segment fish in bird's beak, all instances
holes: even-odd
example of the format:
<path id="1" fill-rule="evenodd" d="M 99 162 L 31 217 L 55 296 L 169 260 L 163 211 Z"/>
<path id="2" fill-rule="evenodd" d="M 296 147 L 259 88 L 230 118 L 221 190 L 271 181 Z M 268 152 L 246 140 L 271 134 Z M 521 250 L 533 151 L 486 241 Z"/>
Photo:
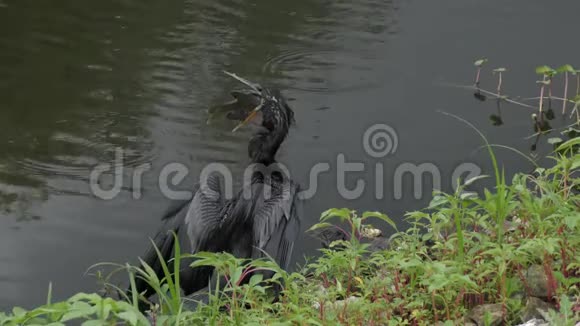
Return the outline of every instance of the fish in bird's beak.
<path id="1" fill-rule="evenodd" d="M 255 101 L 259 99 L 259 102 L 253 109 L 245 118 L 245 119 L 232 130 L 233 133 L 245 125 L 255 120 L 259 116 L 260 111 L 263 107 L 264 103 L 263 89 L 259 84 L 253 83 L 249 81 L 230 72 L 224 71 L 225 74 L 235 79 L 241 83 L 249 87 L 252 91 L 247 95 L 253 97 L 252 100 Z M 230 112 L 229 116 L 235 119 L 238 118 L 234 115 L 246 112 L 241 112 Z M 239 92 L 235 94 L 240 94 Z"/>
<path id="2" fill-rule="evenodd" d="M 238 130 L 240 128 L 247 124 L 253 120 L 257 117 L 259 112 L 262 108 L 263 106 L 263 102 L 261 102 L 256 108 L 255 107 L 246 118 L 231 131 L 234 132 Z"/>
<path id="3" fill-rule="evenodd" d="M 252 91 L 240 90 L 235 90 L 230 93 L 233 98 L 231 101 L 219 105 L 213 106 L 208 109 L 208 114 L 207 125 L 211 124 L 215 121 L 228 120 L 242 121 L 251 113 L 253 109 L 261 103 L 261 96 Z"/>

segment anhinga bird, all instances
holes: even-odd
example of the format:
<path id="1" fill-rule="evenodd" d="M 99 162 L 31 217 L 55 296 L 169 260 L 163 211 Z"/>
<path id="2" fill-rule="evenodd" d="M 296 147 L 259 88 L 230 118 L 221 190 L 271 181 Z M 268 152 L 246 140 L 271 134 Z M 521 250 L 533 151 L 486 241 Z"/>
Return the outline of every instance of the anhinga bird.
<path id="1" fill-rule="evenodd" d="M 176 202 L 163 218 L 164 224 L 152 240 L 167 263 L 172 259 L 175 239 L 172 232 L 176 233 L 182 252 L 197 253 L 202 251 L 215 252 L 228 252 L 239 258 L 261 258 L 266 254 L 274 259 L 284 269 L 288 268 L 294 244 L 300 229 L 301 202 L 298 198 L 299 186 L 290 179 L 288 175 L 272 168 L 276 166 L 275 156 L 294 121 L 294 113 L 278 90 L 265 88 L 230 73 L 225 73 L 251 88 L 248 96 L 255 96 L 256 107 L 242 114 L 245 118 L 233 131 L 253 120 L 260 122 L 261 127 L 249 141 L 248 152 L 253 170 L 251 180 L 244 180 L 243 188 L 232 198 L 226 199 L 219 178 L 214 174 L 194 186 L 193 198 L 187 201 Z M 182 262 L 183 267 L 180 274 L 180 284 L 185 295 L 189 295 L 207 286 L 213 273 L 212 267 L 202 267 L 190 268 L 190 262 Z M 153 247 L 142 259 L 154 269 L 159 279 L 163 277 L 160 259 Z M 137 280 L 136 290 L 148 297 L 155 293 L 144 280 Z M 239 117 L 241 112 L 236 112 L 235 116 Z M 268 273 L 265 278 L 272 277 Z"/>

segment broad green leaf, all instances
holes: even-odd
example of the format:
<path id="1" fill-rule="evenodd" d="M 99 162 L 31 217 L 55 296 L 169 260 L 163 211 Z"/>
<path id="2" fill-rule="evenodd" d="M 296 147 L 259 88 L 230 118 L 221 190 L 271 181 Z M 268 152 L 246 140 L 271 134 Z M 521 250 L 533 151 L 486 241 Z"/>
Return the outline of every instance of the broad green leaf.
<path id="1" fill-rule="evenodd" d="M 237 267 L 234 272 L 231 276 L 232 282 L 236 283 L 241 281 L 241 276 L 243 273 L 245 268 L 241 266 L 239 267 Z"/>
<path id="2" fill-rule="evenodd" d="M 552 69 L 552 68 L 546 65 L 542 65 L 544 66 L 540 66 L 536 67 L 535 72 L 536 70 L 536 74 L 542 75 L 546 75 L 551 74 L 556 71 Z"/>
<path id="3" fill-rule="evenodd" d="M 92 315 L 93 311 L 90 309 L 83 310 L 75 309 L 69 311 L 65 313 L 61 319 L 62 322 L 66 322 L 75 319 L 84 318 L 82 317 L 87 318 Z"/>
<path id="4" fill-rule="evenodd" d="M 352 222 L 355 228 L 355 230 L 360 230 L 361 228 L 362 223 L 362 219 L 358 217 L 353 217 L 352 220 Z"/>
<path id="5" fill-rule="evenodd" d="M 461 200 L 476 199 L 478 198 L 478 194 L 475 192 L 462 192 L 459 197 Z"/>
<path id="6" fill-rule="evenodd" d="M 435 195 L 429 204 L 428 208 L 431 209 L 435 208 L 441 205 L 445 204 L 449 202 L 447 198 L 448 197 L 446 197 L 442 195 Z"/>
<path id="7" fill-rule="evenodd" d="M 109 318 L 109 315 L 111 311 L 112 307 L 110 303 L 108 302 L 103 302 L 102 314 L 101 318 L 105 319 L 105 320 Z"/>
<path id="8" fill-rule="evenodd" d="M 327 220 L 333 217 L 338 217 L 342 221 L 349 219 L 351 215 L 351 210 L 344 208 L 339 209 L 337 208 L 333 208 L 327 210 L 321 214 L 320 221 L 322 222 Z"/>
<path id="9" fill-rule="evenodd" d="M 507 69 L 503 67 L 499 67 L 501 68 L 497 68 L 492 71 L 494 72 L 498 72 L 496 73 L 503 72 L 507 71 Z"/>
<path id="10" fill-rule="evenodd" d="M 397 227 L 395 223 L 386 214 L 376 211 L 367 211 L 362 214 L 362 219 L 364 220 L 370 217 L 374 217 L 379 219 L 387 223 L 397 231 Z"/>
<path id="11" fill-rule="evenodd" d="M 580 137 L 576 137 L 576 138 L 571 139 L 558 146 L 559 147 L 555 150 L 558 152 L 559 152 L 565 149 L 572 148 L 573 146 L 580 145 Z"/>
<path id="12" fill-rule="evenodd" d="M 81 292 L 76 294 L 67 300 L 68 302 L 72 303 L 76 301 L 85 300 L 96 303 L 102 300 L 102 297 L 95 293 L 85 293 Z"/>
<path id="13" fill-rule="evenodd" d="M 125 311 L 118 314 L 117 313 L 117 317 L 128 322 L 131 325 L 136 325 L 137 323 L 138 317 L 136 313 L 132 311 Z"/>
<path id="14" fill-rule="evenodd" d="M 556 69 L 557 72 L 560 73 L 567 72 L 571 73 L 575 73 L 575 69 L 571 65 L 567 64 Z"/>
<path id="15" fill-rule="evenodd" d="M 568 228 L 573 229 L 580 225 L 580 213 L 575 213 L 577 214 L 572 214 L 567 216 L 564 218 L 564 222 Z"/>
<path id="16" fill-rule="evenodd" d="M 331 227 L 335 226 L 333 224 L 325 222 L 321 223 L 319 223 L 315 224 L 306 231 L 309 232 L 314 231 L 318 229 L 322 229 Z"/>
<path id="17" fill-rule="evenodd" d="M 25 315 L 27 311 L 20 307 L 14 307 L 12 310 L 12 314 L 17 317 L 20 317 Z"/>
<path id="18" fill-rule="evenodd" d="M 474 62 L 474 64 L 476 67 L 480 67 L 484 65 L 488 60 L 487 58 L 481 58 L 483 59 L 479 59 Z"/>
<path id="19" fill-rule="evenodd" d="M 340 294 L 343 290 L 343 288 L 341 283 L 337 278 L 336 280 L 336 284 L 337 290 Z"/>
<path id="20" fill-rule="evenodd" d="M 552 137 L 548 139 L 547 142 L 552 145 L 557 144 L 563 142 L 563 140 L 561 138 L 557 137 Z"/>
<path id="21" fill-rule="evenodd" d="M 255 274 L 250 278 L 249 285 L 252 287 L 256 286 L 259 283 L 263 280 L 263 274 Z"/>

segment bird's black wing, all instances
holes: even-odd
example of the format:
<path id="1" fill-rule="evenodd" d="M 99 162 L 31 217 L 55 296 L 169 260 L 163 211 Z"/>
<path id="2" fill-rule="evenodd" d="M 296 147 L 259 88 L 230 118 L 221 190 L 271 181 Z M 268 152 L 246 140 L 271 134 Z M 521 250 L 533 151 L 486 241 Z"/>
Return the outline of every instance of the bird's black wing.
<path id="1" fill-rule="evenodd" d="M 216 174 L 212 174 L 202 181 L 190 204 L 184 220 L 186 235 L 189 242 L 188 248 L 188 252 L 194 254 L 202 251 L 219 252 L 226 249 L 228 238 L 224 236 L 220 229 L 222 219 L 227 218 L 228 209 L 231 205 L 232 199 L 225 198 L 225 194 L 219 178 Z M 182 270 L 180 277 L 182 287 L 186 295 L 194 292 L 207 286 L 213 273 L 213 268 L 209 267 L 188 268 L 193 261 L 190 259 Z"/>
<path id="2" fill-rule="evenodd" d="M 153 243 L 160 253 L 163 260 L 168 266 L 169 270 L 173 272 L 173 263 L 175 243 L 175 232 L 182 253 L 196 253 L 200 251 L 215 251 L 220 250 L 221 243 L 211 238 L 217 233 L 216 231 L 224 205 L 224 200 L 219 180 L 216 176 L 210 176 L 201 184 L 195 185 L 192 199 L 187 201 L 176 201 L 162 218 L 163 224 L 153 239 Z M 208 267 L 190 268 L 193 259 L 181 259 L 180 280 L 181 287 L 186 295 L 194 292 L 206 286 L 214 270 Z M 160 258 L 154 247 L 151 247 L 143 257 L 143 261 L 152 268 L 159 279 L 165 277 Z M 153 291 L 146 281 L 138 279 L 136 283 L 136 288 L 139 293 L 146 291 L 145 297 L 152 295 Z"/>
<path id="3" fill-rule="evenodd" d="M 264 257 L 264 253 L 273 258 L 279 266 L 286 270 L 288 269 L 294 245 L 300 231 L 302 203 L 298 196 L 299 186 L 294 182 L 287 180 L 286 182 L 271 184 L 254 184 L 253 188 L 255 200 L 253 210 L 253 236 L 254 248 L 252 256 L 254 259 Z"/>
<path id="4" fill-rule="evenodd" d="M 219 230 L 220 224 L 226 213 L 225 209 L 227 201 L 221 185 L 219 179 L 216 174 L 212 174 L 203 181 L 194 196 L 185 217 L 185 223 L 191 247 L 191 252 L 195 253 L 201 251 L 216 250 L 214 243 L 223 242 L 215 238 Z"/>

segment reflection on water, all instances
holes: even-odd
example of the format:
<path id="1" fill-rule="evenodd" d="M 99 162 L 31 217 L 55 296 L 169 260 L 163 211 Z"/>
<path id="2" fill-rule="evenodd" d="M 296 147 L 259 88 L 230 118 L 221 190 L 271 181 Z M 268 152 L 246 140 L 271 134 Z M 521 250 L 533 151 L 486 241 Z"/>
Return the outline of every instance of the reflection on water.
<path id="1" fill-rule="evenodd" d="M 469 63 L 486 50 L 523 69 L 559 54 L 542 48 L 536 49 L 526 35 L 533 35 L 533 40 L 551 34 L 554 27 L 564 38 L 575 17 L 544 17 L 546 3 L 531 4 L 522 0 L 508 4 L 495 0 L 491 4 L 415 1 L 312 1 L 172 0 L 154 3 L 133 0 L 85 2 L 66 0 L 54 3 L 31 0 L 0 0 L 0 237 L 0 310 L 16 304 L 29 306 L 43 302 L 48 282 L 53 280 L 55 300 L 77 291 L 94 289 L 94 280 L 82 276 L 88 266 L 99 261 L 136 261 L 169 201 L 160 194 L 156 176 L 167 162 L 180 162 L 191 168 L 191 175 L 176 188 L 188 188 L 206 163 L 223 162 L 239 176 L 247 161 L 246 147 L 250 130 L 232 134 L 227 124 L 206 124 L 209 108 L 230 99 L 229 91 L 238 85 L 221 72 L 225 69 L 265 85 L 279 86 L 292 101 L 297 121 L 279 156 L 300 183 L 309 184 L 309 169 L 318 162 L 336 162 L 337 153 L 371 166 L 377 160 L 365 154 L 360 142 L 365 129 L 376 123 L 386 123 L 395 128 L 401 141 L 396 154 L 383 159 L 387 168 L 403 162 L 435 162 L 446 172 L 458 162 L 468 160 L 486 161 L 485 156 L 468 157 L 479 144 L 477 136 L 461 135 L 465 130 L 435 112 L 441 108 L 474 121 L 485 121 L 489 113 L 455 90 L 432 87 L 435 81 L 459 82 L 470 79 Z M 320 177 L 316 198 L 307 203 L 304 227 L 311 225 L 328 206 L 385 211 L 397 220 L 405 211 L 422 206 L 430 198 L 412 199 L 413 189 L 406 187 L 404 199 L 376 199 L 369 195 L 352 202 L 340 197 L 336 190 L 336 177 L 332 171 Z M 117 148 L 123 149 L 123 192 L 111 202 L 94 199 L 88 185 L 89 171 L 97 164 L 113 162 Z M 515 137 L 529 132 L 529 119 L 521 124 L 507 108 L 502 108 L 503 132 L 483 128 L 496 141 L 515 138 L 514 148 L 526 145 Z M 134 170 L 147 163 L 152 165 L 140 184 L 141 200 L 132 199 Z M 313 252 L 317 242 L 306 238 L 298 244 L 296 259 Z M 493 42 L 506 41 L 497 52 L 491 50 L 485 35 L 494 35 Z M 527 163 L 511 156 L 504 157 L 514 171 Z M 561 15 L 578 12 L 578 3 L 570 2 Z M 355 175 L 374 185 L 374 173 Z M 491 20 L 497 21 L 484 32 L 480 28 Z M 523 45 L 511 44 L 516 35 Z M 507 25 L 522 28 L 511 33 Z M 540 30 L 536 21 L 545 21 Z"/>
<path id="2" fill-rule="evenodd" d="M 465 86 L 461 88 L 475 89 L 473 95 L 475 99 L 481 102 L 493 102 L 495 107 L 495 113 L 489 114 L 489 120 L 493 126 L 497 127 L 504 126 L 505 123 L 502 117 L 502 107 L 506 105 L 508 110 L 512 109 L 517 106 L 529 109 L 527 115 L 531 116 L 531 126 L 530 130 L 533 134 L 529 135 L 526 139 L 531 139 L 530 155 L 534 156 L 540 142 L 543 138 L 548 144 L 556 146 L 566 140 L 574 138 L 580 125 L 580 121 L 574 113 L 567 112 L 566 109 L 569 105 L 569 100 L 563 106 L 562 113 L 556 113 L 552 107 L 552 103 L 557 100 L 563 102 L 562 98 L 548 95 L 544 98 L 526 98 L 520 100 L 521 96 L 517 96 L 502 94 L 500 89 L 501 85 L 501 78 L 496 93 L 483 89 L 477 80 L 473 87 Z M 542 102 L 537 107 L 523 102 L 523 100 L 533 100 Z M 554 79 L 551 84 L 555 84 L 559 87 L 565 88 L 563 79 L 558 85 Z M 526 114 L 520 114 L 518 119 L 526 119 Z M 556 88 L 551 86 L 548 94 L 552 94 L 552 88 Z M 509 120 L 505 127 L 510 128 L 510 124 Z M 573 94 L 568 98 L 573 98 L 578 95 Z M 488 95 L 493 99 L 488 101 Z M 480 76 L 480 70 L 477 75 Z"/>
<path id="3" fill-rule="evenodd" d="M 115 245 L 115 224 L 141 225 L 132 235 L 134 239 L 143 239 L 157 222 L 157 216 L 129 217 L 112 222 L 112 216 L 137 214 L 134 206 L 145 207 L 153 203 L 159 213 L 168 202 L 157 191 L 155 175 L 165 163 L 175 161 L 187 164 L 194 175 L 208 162 L 219 161 L 241 171 L 246 161 L 246 132 L 234 136 L 224 127 L 206 125 L 206 109 L 226 99 L 227 92 L 234 84 L 220 73 L 225 68 L 261 82 L 278 84 L 285 89 L 329 93 L 379 85 L 384 76 L 373 72 L 372 43 L 385 43 L 384 32 L 394 28 L 394 4 L 371 1 L 352 7 L 349 3 L 303 1 L 273 5 L 265 0 L 250 4 L 242 1 L 177 1 L 156 5 L 133 1 L 95 3 L 90 6 L 67 0 L 56 6 L 30 0 L 3 1 L 0 12 L 0 102 L 3 108 L 0 125 L 0 206 L 2 210 L 2 225 L 15 226 L 16 221 L 40 219 L 44 224 L 36 231 L 31 224 L 21 225 L 20 232 L 34 235 L 25 241 L 30 244 L 14 251 L 0 251 L 0 258 L 22 256 L 9 270 L 30 270 L 11 281 L 10 288 L 23 285 L 30 294 L 5 291 L 0 295 L 0 306 L 34 302 L 41 291 L 23 283 L 31 277 L 40 280 L 34 285 L 44 288 L 47 278 L 30 271 L 35 264 L 57 265 L 47 277 L 51 279 L 69 271 L 59 267 L 58 242 L 52 240 L 39 262 L 32 262 L 37 255 L 30 252 L 48 244 L 36 236 L 41 228 L 49 239 L 66 233 L 64 242 L 90 252 L 85 234 L 101 229 L 105 234 L 96 241 L 111 240 L 110 249 Z M 121 148 L 124 183 L 122 197 L 111 203 L 101 203 L 91 195 L 87 182 L 91 168 L 101 163 L 113 162 L 117 148 Z M 145 197 L 150 203 L 125 203 L 133 190 L 130 180 L 134 168 L 152 162 L 152 169 L 141 185 Z M 352 77 L 343 80 L 328 78 L 338 72 Z M 123 253 L 124 257 L 135 257 L 141 251 L 133 249 Z M 3 230 L 17 242 L 24 236 L 8 232 L 8 227 Z M 75 272 L 88 266 L 79 260 L 73 267 Z M 79 285 L 74 282 L 59 288 L 73 288 Z M 0 277 L 11 277 L 4 268 Z M 375 17 L 359 20 L 355 16 Z M 342 47 L 350 42 L 354 49 Z M 86 261 L 97 261 L 94 255 Z"/>

